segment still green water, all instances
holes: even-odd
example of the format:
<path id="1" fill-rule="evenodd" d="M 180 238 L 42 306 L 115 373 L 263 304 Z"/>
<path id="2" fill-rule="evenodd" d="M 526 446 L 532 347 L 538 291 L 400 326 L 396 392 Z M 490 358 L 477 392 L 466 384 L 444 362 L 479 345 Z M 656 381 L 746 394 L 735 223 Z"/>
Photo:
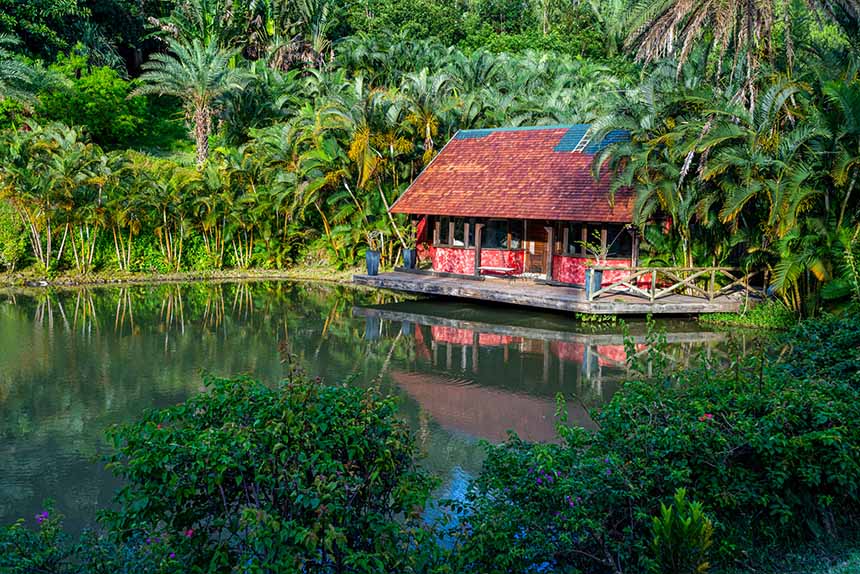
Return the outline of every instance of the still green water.
<path id="1" fill-rule="evenodd" d="M 620 327 L 585 327 L 571 316 L 447 301 L 401 301 L 395 295 L 313 283 L 255 282 L 175 285 L 0 293 L 0 526 L 22 517 L 32 520 L 46 498 L 54 499 L 72 531 L 92 524 L 98 508 L 109 505 L 118 483 L 98 462 L 107 447 L 102 434 L 109 425 L 135 420 L 144 409 L 174 404 L 202 390 L 201 370 L 220 375 L 249 373 L 269 383 L 282 379 L 294 361 L 310 374 L 331 382 L 378 386 L 400 398 L 402 415 L 408 420 L 426 457 L 422 463 L 444 480 L 439 496 L 459 496 L 482 465 L 481 439 L 501 442 L 510 428 L 529 440 L 552 441 L 556 394 L 569 396 L 569 418 L 590 427 L 587 409 L 608 400 L 625 378 L 625 351 Z M 669 342 L 666 361 L 683 363 L 699 356 L 718 356 L 727 346 L 745 343 L 726 334 L 710 332 L 692 321 L 662 321 Z M 629 324 L 638 353 L 648 354 L 643 323 Z"/>

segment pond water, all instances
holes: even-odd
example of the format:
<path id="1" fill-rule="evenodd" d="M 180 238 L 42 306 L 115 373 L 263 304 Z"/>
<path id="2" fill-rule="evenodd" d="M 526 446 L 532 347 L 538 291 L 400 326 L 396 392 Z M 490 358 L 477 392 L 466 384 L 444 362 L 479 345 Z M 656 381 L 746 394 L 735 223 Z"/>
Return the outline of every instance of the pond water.
<path id="1" fill-rule="evenodd" d="M 555 395 L 567 395 L 569 419 L 592 427 L 586 410 L 609 399 L 624 379 L 626 354 L 620 326 L 585 326 L 572 316 L 451 301 L 404 301 L 395 295 L 324 284 L 279 282 L 245 282 L 0 293 L 0 526 L 25 516 L 30 521 L 46 498 L 53 498 L 73 532 L 93 523 L 96 510 L 109 504 L 118 483 L 98 462 L 107 447 L 102 435 L 108 425 L 135 420 L 144 409 L 174 404 L 201 390 L 201 369 L 219 375 L 249 373 L 269 383 L 283 378 L 294 360 L 310 374 L 332 382 L 347 380 L 356 385 L 376 385 L 400 398 L 402 415 L 408 420 L 426 457 L 422 463 L 443 479 L 440 496 L 459 496 L 482 466 L 483 452 L 479 440 L 502 441 L 510 428 L 528 440 L 554 440 Z M 663 359 L 682 363 L 700 356 L 718 356 L 730 345 L 746 344 L 735 335 L 709 331 L 693 321 L 660 321 L 668 342 Z M 643 322 L 627 324 L 638 354 L 649 355 Z"/>

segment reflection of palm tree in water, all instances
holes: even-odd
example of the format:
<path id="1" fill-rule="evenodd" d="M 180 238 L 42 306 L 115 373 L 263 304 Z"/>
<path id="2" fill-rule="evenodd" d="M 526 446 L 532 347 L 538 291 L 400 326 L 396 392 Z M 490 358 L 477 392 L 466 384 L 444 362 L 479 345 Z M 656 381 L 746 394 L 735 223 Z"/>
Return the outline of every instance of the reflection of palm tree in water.
<path id="1" fill-rule="evenodd" d="M 430 436 L 430 430 L 429 426 L 431 418 L 428 412 L 423 409 L 419 409 L 418 418 L 418 425 L 419 429 L 417 435 L 419 445 L 422 451 L 426 450 Z"/>

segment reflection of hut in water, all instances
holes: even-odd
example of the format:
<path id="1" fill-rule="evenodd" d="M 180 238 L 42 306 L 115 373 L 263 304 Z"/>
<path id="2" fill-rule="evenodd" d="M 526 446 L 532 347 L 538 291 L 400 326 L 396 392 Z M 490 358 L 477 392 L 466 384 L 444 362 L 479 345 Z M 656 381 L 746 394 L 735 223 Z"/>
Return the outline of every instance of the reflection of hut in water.
<path id="1" fill-rule="evenodd" d="M 513 430 L 523 439 L 531 441 L 552 441 L 557 439 L 554 427 L 555 402 L 551 399 L 519 394 L 503 390 L 478 386 L 469 381 L 453 379 L 443 375 L 395 370 L 390 373 L 390 378 L 426 411 L 440 425 L 446 430 L 496 442 L 504 441 L 508 430 Z M 593 423 L 583 406 L 568 404 L 568 421 L 593 429 Z"/>
<path id="2" fill-rule="evenodd" d="M 582 332 L 575 330 L 576 324 L 549 316 L 522 315 L 492 314 L 483 309 L 479 314 L 461 304 L 448 307 L 443 304 L 423 305 L 420 301 L 373 307 L 355 307 L 352 315 L 365 318 L 373 337 L 411 337 L 411 359 L 405 364 L 388 371 L 389 379 L 420 407 L 420 427 L 426 435 L 430 419 L 446 431 L 497 442 L 505 439 L 510 429 L 528 441 L 557 441 L 555 429 L 556 394 L 561 392 L 567 399 L 568 421 L 590 429 L 595 426 L 586 409 L 609 399 L 621 381 L 630 376 L 625 339 L 628 335 L 607 330 Z M 724 339 L 724 334 L 698 330 L 694 324 L 684 323 L 665 335 L 665 340 L 679 351 L 668 358 L 683 363 L 690 357 L 689 349 L 699 345 L 712 345 Z M 642 325 L 631 325 L 629 339 L 637 355 L 646 356 L 652 351 Z"/>
<path id="3" fill-rule="evenodd" d="M 401 322 L 400 335 L 413 335 L 416 359 L 438 370 L 470 372 L 482 383 L 489 377 L 499 376 L 501 380 L 492 380 L 492 386 L 506 386 L 507 379 L 516 378 L 518 374 L 509 361 L 529 362 L 528 378 L 537 378 L 543 383 L 538 395 L 568 390 L 580 393 L 584 384 L 600 396 L 605 394 L 604 383 L 621 381 L 630 376 L 625 335 L 619 332 L 583 332 L 570 329 L 570 323 L 560 325 L 551 318 L 522 324 L 508 324 L 458 318 L 471 315 L 470 309 L 456 306 L 454 315 L 438 304 L 429 309 L 419 303 L 409 303 L 370 307 L 357 307 L 352 310 L 355 316 L 364 317 L 375 333 L 379 332 L 379 321 Z M 725 339 L 725 334 L 705 331 L 687 323 L 684 328 L 665 334 L 665 341 L 675 349 L 667 355 L 664 349 L 651 349 L 645 332 L 634 332 L 628 336 L 637 357 L 647 359 L 652 350 L 661 353 L 669 363 L 686 363 L 695 347 L 705 345 L 710 350 L 713 345 Z M 524 366 L 516 385 L 528 384 Z M 545 386 L 550 381 L 558 381 L 559 388 L 552 390 Z"/>

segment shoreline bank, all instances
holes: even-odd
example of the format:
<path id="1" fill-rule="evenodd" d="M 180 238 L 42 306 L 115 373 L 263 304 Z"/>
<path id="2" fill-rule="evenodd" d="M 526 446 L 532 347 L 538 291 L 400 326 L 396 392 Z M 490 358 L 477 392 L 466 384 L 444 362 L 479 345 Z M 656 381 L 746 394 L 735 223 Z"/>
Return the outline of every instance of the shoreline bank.
<path id="1" fill-rule="evenodd" d="M 47 288 L 70 287 L 106 286 L 199 282 L 207 281 L 275 280 L 314 281 L 341 284 L 351 284 L 351 277 L 358 269 L 336 270 L 330 268 L 301 266 L 282 270 L 253 270 L 192 271 L 172 273 L 115 272 L 84 275 L 63 274 L 50 279 L 26 272 L 0 273 L 0 288 Z"/>

